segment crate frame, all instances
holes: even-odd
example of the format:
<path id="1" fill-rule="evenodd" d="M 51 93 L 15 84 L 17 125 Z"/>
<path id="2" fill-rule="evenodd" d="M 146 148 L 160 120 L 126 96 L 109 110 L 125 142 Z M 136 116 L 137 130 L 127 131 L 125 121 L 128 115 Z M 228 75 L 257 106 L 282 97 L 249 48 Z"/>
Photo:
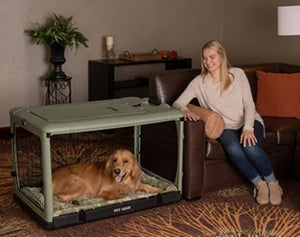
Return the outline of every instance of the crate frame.
<path id="1" fill-rule="evenodd" d="M 52 169 L 51 168 L 51 153 L 50 140 L 52 135 L 56 135 L 85 132 L 113 129 L 129 127 L 134 127 L 134 154 L 140 166 L 141 132 L 141 126 L 151 124 L 173 121 L 176 123 L 178 144 L 178 156 L 176 177 L 174 183 L 177 187 L 181 198 L 182 186 L 184 122 L 183 115 L 180 111 L 172 109 L 168 104 L 164 103 L 157 105 L 150 104 L 148 98 L 128 97 L 123 98 L 79 103 L 32 107 L 23 107 L 10 110 L 11 129 L 12 137 L 13 171 L 14 177 L 14 193 L 16 197 L 36 215 L 47 229 L 54 229 L 71 224 L 77 224 L 77 218 L 69 214 L 67 220 L 71 223 L 66 224 L 61 218 L 53 217 Z M 17 127 L 21 127 L 39 137 L 41 144 L 41 154 L 42 176 L 44 199 L 44 211 L 37 207 L 20 189 L 18 170 L 16 131 Z M 94 116 L 95 110 L 92 115 L 81 118 L 74 118 L 70 120 L 65 116 L 63 111 L 74 111 L 74 114 L 78 114 L 84 111 L 89 111 L 89 107 L 92 110 L 96 108 L 101 108 L 98 116 Z M 151 175 L 160 179 L 164 180 L 164 178 L 148 170 L 141 168 Z M 173 200 L 167 193 L 165 197 L 159 197 L 159 199 L 165 198 L 167 205 L 168 199 Z M 107 116 L 107 109 L 112 112 Z M 140 206 L 144 204 L 139 203 L 139 209 L 144 209 Z M 147 205 L 153 206 L 153 200 L 149 199 L 152 204 Z M 96 215 L 93 220 L 98 219 Z M 120 108 L 116 105 L 121 105 Z"/>

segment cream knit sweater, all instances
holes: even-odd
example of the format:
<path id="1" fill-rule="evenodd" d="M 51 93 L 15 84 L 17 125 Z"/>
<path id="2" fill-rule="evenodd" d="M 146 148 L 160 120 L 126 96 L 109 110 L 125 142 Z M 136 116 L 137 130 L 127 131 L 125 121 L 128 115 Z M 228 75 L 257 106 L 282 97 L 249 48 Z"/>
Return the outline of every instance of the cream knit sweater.
<path id="1" fill-rule="evenodd" d="M 259 120 L 263 125 L 263 121 L 259 114 L 256 112 L 248 80 L 243 70 L 239 68 L 231 68 L 229 71 L 235 76 L 229 88 L 220 95 L 220 82 L 215 82 L 209 73 L 204 79 L 199 75 L 192 80 L 185 90 L 173 104 L 172 107 L 182 111 L 187 109 L 187 105 L 193 98 L 197 98 L 199 103 L 202 107 L 207 108 L 219 113 L 223 117 L 225 124 L 225 129 L 240 129 L 243 125 L 243 130 L 249 130 L 253 131 L 254 120 Z"/>

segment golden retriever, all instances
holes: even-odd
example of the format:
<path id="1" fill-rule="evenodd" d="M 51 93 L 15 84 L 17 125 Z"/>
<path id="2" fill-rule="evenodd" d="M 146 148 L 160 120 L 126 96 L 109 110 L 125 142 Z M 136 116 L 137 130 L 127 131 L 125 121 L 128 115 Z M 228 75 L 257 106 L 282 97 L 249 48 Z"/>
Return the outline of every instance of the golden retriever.
<path id="1" fill-rule="evenodd" d="M 137 191 L 143 191 L 149 193 L 159 193 L 161 190 L 146 184 L 141 183 L 141 170 L 133 154 L 129 151 L 125 149 L 118 149 L 105 161 L 100 162 L 80 163 L 60 168 L 52 174 L 52 179 L 53 197 L 55 201 L 68 203 L 83 196 L 94 197 L 100 197 L 106 200 L 118 199 L 126 195 L 131 194 Z"/>

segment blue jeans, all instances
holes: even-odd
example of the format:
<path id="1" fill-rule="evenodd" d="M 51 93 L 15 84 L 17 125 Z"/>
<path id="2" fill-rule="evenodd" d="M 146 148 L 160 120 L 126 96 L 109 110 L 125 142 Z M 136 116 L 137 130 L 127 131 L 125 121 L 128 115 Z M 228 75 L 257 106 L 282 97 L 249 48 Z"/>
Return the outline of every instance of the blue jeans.
<path id="1" fill-rule="evenodd" d="M 263 179 L 268 182 L 271 182 L 275 180 L 275 177 L 269 160 L 262 148 L 260 146 L 263 138 L 264 128 L 260 122 L 255 120 L 254 125 L 254 134 L 257 140 L 258 141 L 256 145 L 248 146 L 244 147 L 240 142 L 240 137 L 242 132 L 242 128 L 237 130 L 229 129 L 225 129 L 221 135 L 218 139 L 221 143 L 226 153 L 234 165 L 241 171 L 243 175 L 255 185 L 256 185 Z"/>

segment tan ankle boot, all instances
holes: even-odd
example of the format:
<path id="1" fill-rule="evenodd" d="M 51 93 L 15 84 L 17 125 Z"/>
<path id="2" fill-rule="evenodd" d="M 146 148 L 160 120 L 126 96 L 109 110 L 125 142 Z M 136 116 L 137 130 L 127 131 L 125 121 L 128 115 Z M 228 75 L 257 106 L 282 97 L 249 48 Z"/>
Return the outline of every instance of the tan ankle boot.
<path id="1" fill-rule="evenodd" d="M 279 205 L 281 204 L 283 192 L 281 187 L 280 186 L 277 179 L 276 181 L 275 179 L 275 181 L 268 183 L 270 195 L 270 203 L 273 205 Z"/>
<path id="2" fill-rule="evenodd" d="M 256 197 L 257 204 L 264 205 L 269 203 L 269 189 L 267 183 L 264 181 L 260 181 L 254 188 L 254 197 Z"/>

